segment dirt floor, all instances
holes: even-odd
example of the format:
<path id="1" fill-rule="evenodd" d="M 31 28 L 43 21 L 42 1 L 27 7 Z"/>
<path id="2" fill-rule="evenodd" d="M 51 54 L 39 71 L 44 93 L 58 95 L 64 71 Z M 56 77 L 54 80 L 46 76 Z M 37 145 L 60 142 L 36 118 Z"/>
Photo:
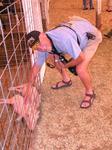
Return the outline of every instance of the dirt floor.
<path id="1" fill-rule="evenodd" d="M 112 150 L 112 62 L 112 39 L 107 39 L 103 37 L 103 41 L 99 47 L 89 67 L 93 77 L 93 82 L 95 90 L 97 96 L 91 108 L 85 110 L 80 108 L 80 103 L 83 97 L 84 92 L 84 88 L 79 78 L 70 74 L 73 84 L 71 87 L 55 91 L 51 90 L 50 86 L 61 79 L 61 78 L 58 72 L 47 67 L 45 77 L 42 87 L 42 94 L 41 113 L 41 117 L 39 121 L 34 134 L 33 135 L 33 140 L 31 150 Z M 56 0 L 51 0 L 50 5 L 50 27 L 55 25 L 62 21 L 66 20 L 68 16 L 78 15 L 86 18 L 95 24 L 95 10 L 90 10 L 82 11 L 82 1 L 80 0 L 75 1 L 71 0 L 62 0 L 54 1 Z M 105 11 L 106 9 L 106 4 L 103 0 L 102 23 L 102 34 L 110 28 L 108 23 L 110 18 L 111 18 L 112 14 Z"/>

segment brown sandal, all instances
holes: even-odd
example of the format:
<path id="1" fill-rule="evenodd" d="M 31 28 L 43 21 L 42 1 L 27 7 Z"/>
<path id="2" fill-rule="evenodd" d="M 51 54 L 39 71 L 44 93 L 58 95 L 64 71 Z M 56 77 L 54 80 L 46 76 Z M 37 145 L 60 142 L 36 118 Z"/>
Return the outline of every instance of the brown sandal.
<path id="1" fill-rule="evenodd" d="M 63 81 L 60 81 L 56 83 L 55 87 L 52 86 L 51 88 L 54 89 L 58 89 L 71 86 L 72 85 L 72 81 L 70 80 L 67 82 L 66 82 L 62 80 Z M 59 85 L 61 82 L 64 84 L 60 86 Z"/>
<path id="2" fill-rule="evenodd" d="M 80 105 L 80 108 L 86 108 L 84 109 L 91 107 L 92 104 L 96 96 L 94 92 L 93 90 L 93 94 L 90 94 L 86 93 L 85 95 L 91 98 L 88 100 L 83 100 Z M 84 103 L 89 104 L 87 106 L 83 106 Z"/>

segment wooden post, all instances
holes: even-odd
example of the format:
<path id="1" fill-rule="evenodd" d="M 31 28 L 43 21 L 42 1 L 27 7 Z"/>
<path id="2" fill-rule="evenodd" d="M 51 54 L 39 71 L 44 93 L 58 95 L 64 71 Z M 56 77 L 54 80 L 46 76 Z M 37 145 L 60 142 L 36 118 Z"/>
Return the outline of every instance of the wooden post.
<path id="1" fill-rule="evenodd" d="M 42 22 L 42 18 L 40 8 L 40 0 L 22 0 L 22 4 L 25 18 L 26 32 L 28 33 L 33 30 L 36 30 L 44 32 L 43 31 Z M 35 57 L 37 57 L 37 54 L 36 53 L 32 54 L 32 50 L 33 49 L 29 48 L 31 56 L 31 63 L 33 67 Z M 41 69 L 40 75 L 41 77 L 41 82 L 43 81 L 45 69 L 45 64 L 44 64 Z"/>
<path id="2" fill-rule="evenodd" d="M 97 0 L 96 3 L 96 27 L 99 29 L 101 29 L 101 24 L 102 26 L 101 21 L 101 10 L 102 0 Z"/>

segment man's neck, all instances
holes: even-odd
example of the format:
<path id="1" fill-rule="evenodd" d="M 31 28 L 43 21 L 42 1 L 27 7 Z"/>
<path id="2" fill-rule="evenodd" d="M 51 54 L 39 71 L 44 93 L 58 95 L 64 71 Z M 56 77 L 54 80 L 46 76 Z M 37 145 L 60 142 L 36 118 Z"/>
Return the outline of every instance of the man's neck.
<path id="1" fill-rule="evenodd" d="M 53 47 L 53 43 L 51 38 L 46 34 L 47 37 L 49 41 L 48 49 L 47 52 L 52 52 Z"/>

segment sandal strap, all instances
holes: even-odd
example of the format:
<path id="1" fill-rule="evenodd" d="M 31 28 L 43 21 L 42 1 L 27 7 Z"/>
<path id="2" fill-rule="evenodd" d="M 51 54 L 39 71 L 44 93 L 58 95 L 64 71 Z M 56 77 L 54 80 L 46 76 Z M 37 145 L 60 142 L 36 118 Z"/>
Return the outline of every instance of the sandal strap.
<path id="1" fill-rule="evenodd" d="M 71 78 L 70 80 L 66 82 L 67 81 L 62 80 L 63 83 L 69 85 L 67 84 L 71 84 L 72 83 Z"/>
<path id="2" fill-rule="evenodd" d="M 87 93 L 84 95 L 91 97 L 89 98 L 95 97 L 95 95 L 94 90 L 92 94 Z"/>
<path id="3" fill-rule="evenodd" d="M 87 108 L 91 106 L 94 100 L 96 95 L 95 96 L 94 90 L 92 94 L 86 93 L 85 95 L 89 97 L 89 100 L 83 100 L 80 105 L 81 109 L 82 108 Z M 85 106 L 83 107 L 83 103 L 88 103 L 88 106 L 86 107 Z"/>
<path id="4" fill-rule="evenodd" d="M 85 100 L 84 100 L 80 103 L 89 103 L 90 105 L 91 101 Z"/>
<path id="5" fill-rule="evenodd" d="M 63 81 L 60 81 L 56 83 L 56 88 L 58 88 L 59 83 Z"/>
<path id="6" fill-rule="evenodd" d="M 68 86 L 72 85 L 72 83 L 71 79 L 67 82 L 63 81 L 63 80 L 56 83 L 56 89 L 66 86 Z M 64 85 L 60 87 L 59 88 L 59 84 L 62 82 L 66 85 Z"/>

